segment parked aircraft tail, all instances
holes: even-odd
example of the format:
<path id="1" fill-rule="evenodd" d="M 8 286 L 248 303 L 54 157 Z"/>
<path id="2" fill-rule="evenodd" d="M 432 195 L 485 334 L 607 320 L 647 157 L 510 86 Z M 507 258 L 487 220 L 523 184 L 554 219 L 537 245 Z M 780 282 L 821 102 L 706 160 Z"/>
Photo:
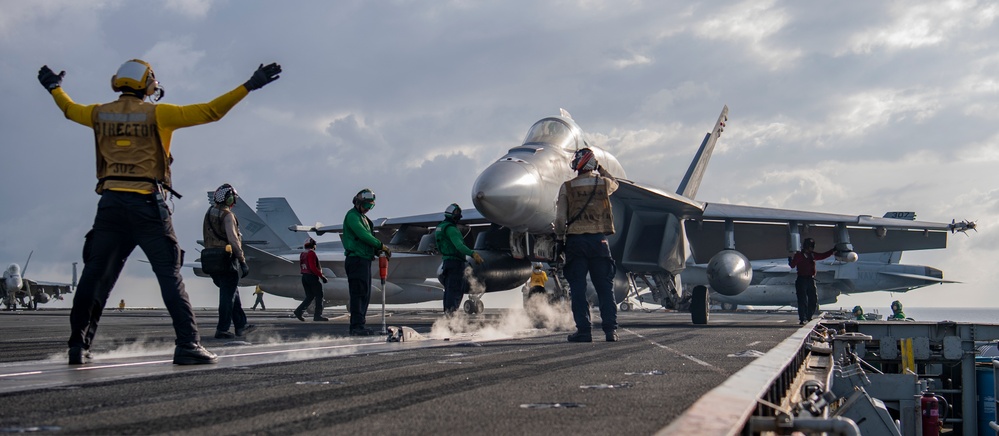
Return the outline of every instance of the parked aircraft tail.
<path id="1" fill-rule="evenodd" d="M 238 220 L 243 239 L 243 244 L 252 246 L 259 249 L 268 251 L 281 250 L 290 250 L 291 246 L 280 236 L 244 202 L 242 198 L 237 197 L 236 203 L 230 208 Z M 213 193 L 208 193 L 210 201 Z"/>
<path id="2" fill-rule="evenodd" d="M 256 212 L 271 229 L 290 247 L 297 247 L 303 245 L 304 237 L 299 233 L 289 230 L 289 227 L 296 226 L 302 223 L 288 202 L 285 197 L 268 197 L 258 199 L 256 205 Z"/>
<path id="3" fill-rule="evenodd" d="M 694 199 L 717 141 L 723 131 L 727 121 L 728 106 L 725 105 L 712 131 L 706 134 L 704 139 L 677 190 L 676 193 L 681 195 L 690 199 Z"/>

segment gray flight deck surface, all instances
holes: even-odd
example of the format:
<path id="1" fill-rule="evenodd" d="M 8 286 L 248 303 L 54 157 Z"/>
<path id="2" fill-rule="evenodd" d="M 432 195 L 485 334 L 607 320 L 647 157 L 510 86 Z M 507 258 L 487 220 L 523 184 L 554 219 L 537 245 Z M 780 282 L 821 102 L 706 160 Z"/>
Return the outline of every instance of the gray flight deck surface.
<path id="1" fill-rule="evenodd" d="M 382 337 L 346 338 L 347 322 L 342 310 L 330 312 L 330 323 L 298 322 L 285 310 L 247 312 L 257 330 L 247 335 L 248 346 L 213 338 L 216 311 L 197 310 L 204 345 L 221 356 L 218 365 L 176 366 L 171 363 L 173 330 L 165 310 L 105 310 L 95 345 L 95 362 L 80 366 L 67 366 L 65 342 L 68 332 L 68 309 L 0 313 L 0 433 L 33 432 L 60 434 L 370 434 L 654 434 L 669 424 L 701 396 L 800 329 L 792 313 L 712 313 L 708 326 L 692 326 L 689 313 L 619 311 L 619 343 L 605 343 L 597 326 L 593 343 L 567 343 L 565 332 L 521 328 L 506 340 L 484 331 L 453 335 L 450 340 L 434 339 L 387 344 Z M 388 326 L 408 326 L 427 336 L 442 313 L 430 310 L 394 310 L 389 313 Z M 509 311 L 489 310 L 468 320 L 471 325 L 496 325 Z M 380 329 L 380 313 L 374 305 L 369 313 L 369 327 Z"/>

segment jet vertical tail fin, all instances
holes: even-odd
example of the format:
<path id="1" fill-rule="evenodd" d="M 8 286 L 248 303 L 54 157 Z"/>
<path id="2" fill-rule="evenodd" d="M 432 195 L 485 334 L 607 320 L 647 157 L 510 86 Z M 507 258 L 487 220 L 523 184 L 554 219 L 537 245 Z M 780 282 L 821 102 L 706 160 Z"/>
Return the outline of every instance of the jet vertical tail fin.
<path id="1" fill-rule="evenodd" d="M 723 131 L 727 121 L 728 108 L 726 104 L 723 109 L 719 117 L 711 132 L 707 133 L 698 150 L 676 192 L 678 194 L 691 199 L 695 198 L 701 181 L 717 141 Z"/>
<path id="2" fill-rule="evenodd" d="M 291 248 L 279 235 L 244 202 L 242 198 L 237 197 L 236 203 L 234 203 L 230 209 L 235 215 L 239 222 L 240 231 L 242 234 L 244 245 L 251 245 L 255 247 L 266 251 L 283 250 L 290 250 Z M 208 192 L 210 201 L 214 193 Z"/>
<path id="3" fill-rule="evenodd" d="M 257 199 L 256 209 L 257 215 L 261 217 L 266 224 L 290 247 L 297 247 L 303 244 L 304 237 L 300 233 L 289 230 L 290 226 L 296 226 L 302 224 L 300 220 L 288 202 L 285 197 L 269 197 Z"/>

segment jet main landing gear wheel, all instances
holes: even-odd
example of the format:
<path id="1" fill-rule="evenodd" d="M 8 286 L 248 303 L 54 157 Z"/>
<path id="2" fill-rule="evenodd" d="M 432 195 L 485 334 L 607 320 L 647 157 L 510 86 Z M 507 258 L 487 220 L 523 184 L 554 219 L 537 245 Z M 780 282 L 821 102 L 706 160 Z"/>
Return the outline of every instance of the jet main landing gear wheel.
<path id="1" fill-rule="evenodd" d="M 706 287 L 701 285 L 693 287 L 692 297 L 689 308 L 693 324 L 700 325 L 708 324 L 710 298 Z"/>

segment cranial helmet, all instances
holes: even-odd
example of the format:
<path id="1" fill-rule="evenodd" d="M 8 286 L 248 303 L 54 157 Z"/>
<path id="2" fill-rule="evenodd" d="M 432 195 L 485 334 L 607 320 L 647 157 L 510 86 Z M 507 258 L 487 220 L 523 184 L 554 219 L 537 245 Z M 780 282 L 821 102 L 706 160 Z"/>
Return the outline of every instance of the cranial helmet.
<path id="1" fill-rule="evenodd" d="M 376 197 L 373 191 L 369 189 L 365 188 L 357 193 L 352 200 L 355 207 L 361 206 L 365 211 L 370 210 L 374 207 Z"/>
<path id="2" fill-rule="evenodd" d="M 893 312 L 900 312 L 902 309 L 902 304 L 897 300 L 896 300 L 892 302 L 890 307 Z"/>
<path id="3" fill-rule="evenodd" d="M 543 267 L 541 263 L 537 262 L 535 264 L 534 262 L 533 268 L 534 270 L 539 271 L 543 269 Z"/>
<path id="4" fill-rule="evenodd" d="M 455 203 L 453 203 L 447 207 L 444 212 L 445 219 L 451 220 L 453 222 L 459 221 L 462 217 L 462 211 L 459 205 Z"/>
<path id="5" fill-rule="evenodd" d="M 571 163 L 571 168 L 578 172 L 592 170 L 596 169 L 598 163 L 591 149 L 587 148 L 583 148 L 575 152 L 574 156 Z"/>
<path id="6" fill-rule="evenodd" d="M 225 183 L 217 188 L 213 196 L 214 203 L 219 204 L 224 204 L 231 207 L 239 196 L 234 187 L 227 183 Z"/>
<path id="7" fill-rule="evenodd" d="M 303 242 L 303 247 L 307 249 L 315 248 L 316 244 L 316 242 L 313 238 L 309 237 Z"/>
<path id="8" fill-rule="evenodd" d="M 856 315 L 861 315 L 864 313 L 863 310 L 861 306 L 858 305 L 854 307 L 852 313 Z"/>
<path id="9" fill-rule="evenodd" d="M 815 247 L 815 240 L 812 238 L 806 238 L 806 239 L 802 241 L 802 249 L 808 248 L 810 249 L 814 249 Z"/>
<path id="10" fill-rule="evenodd" d="M 112 89 L 116 92 L 124 92 L 128 91 L 140 93 L 141 95 L 148 96 L 157 95 L 153 98 L 158 101 L 163 95 L 163 90 L 160 86 L 151 67 L 147 62 L 137 59 L 132 59 L 122 64 L 112 78 L 111 83 Z"/>

